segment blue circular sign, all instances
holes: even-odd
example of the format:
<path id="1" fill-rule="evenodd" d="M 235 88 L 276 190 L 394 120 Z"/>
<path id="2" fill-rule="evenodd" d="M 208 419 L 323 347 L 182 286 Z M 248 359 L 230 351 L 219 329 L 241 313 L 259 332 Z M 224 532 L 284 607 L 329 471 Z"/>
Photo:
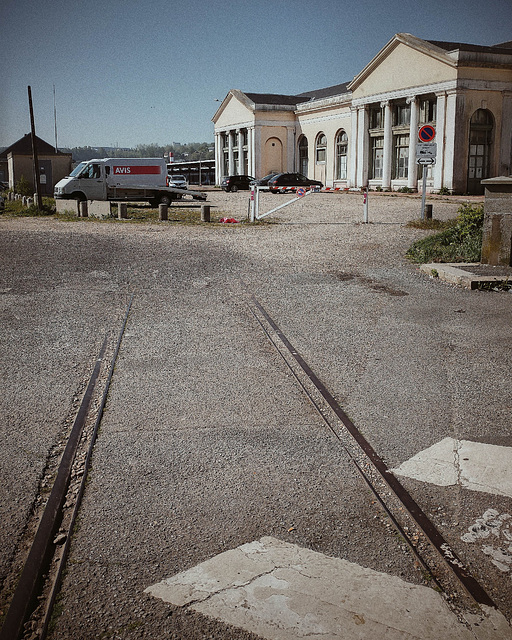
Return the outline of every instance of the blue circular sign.
<path id="1" fill-rule="evenodd" d="M 433 140 L 436 134 L 435 128 L 431 125 L 423 125 L 420 129 L 418 133 L 419 140 L 423 142 L 429 142 Z"/>

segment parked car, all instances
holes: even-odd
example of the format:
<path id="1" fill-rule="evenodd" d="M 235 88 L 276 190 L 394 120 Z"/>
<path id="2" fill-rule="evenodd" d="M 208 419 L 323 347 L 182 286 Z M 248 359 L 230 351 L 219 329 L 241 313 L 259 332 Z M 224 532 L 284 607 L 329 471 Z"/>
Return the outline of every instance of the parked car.
<path id="1" fill-rule="evenodd" d="M 168 177 L 168 186 L 179 188 L 187 189 L 187 183 L 186 179 L 183 175 L 177 174 L 169 174 Z"/>
<path id="2" fill-rule="evenodd" d="M 319 181 L 310 179 L 299 173 L 282 173 L 275 176 L 268 181 L 268 186 L 271 193 L 282 193 L 288 191 L 293 191 L 300 187 L 304 187 L 309 188 L 314 187 L 323 188 L 323 183 Z"/>
<path id="3" fill-rule="evenodd" d="M 235 192 L 239 190 L 249 190 L 251 182 L 255 180 L 252 176 L 246 175 L 236 175 L 232 176 L 228 176 L 222 177 L 221 182 L 221 187 L 224 191 L 229 192 Z"/>
<path id="4" fill-rule="evenodd" d="M 276 172 L 271 172 L 262 178 L 258 180 L 253 180 L 250 185 L 263 186 L 267 186 L 270 179 L 279 174 Z"/>

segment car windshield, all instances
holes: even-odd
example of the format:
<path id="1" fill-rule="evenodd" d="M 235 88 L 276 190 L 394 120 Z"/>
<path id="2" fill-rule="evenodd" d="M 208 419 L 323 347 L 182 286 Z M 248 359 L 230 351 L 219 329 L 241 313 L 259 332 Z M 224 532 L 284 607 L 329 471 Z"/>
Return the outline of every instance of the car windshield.
<path id="1" fill-rule="evenodd" d="M 171 180 L 181 181 L 185 181 L 185 177 L 182 175 L 172 175 L 170 176 Z"/>
<path id="2" fill-rule="evenodd" d="M 71 178 L 72 177 L 77 177 L 81 172 L 87 164 L 87 162 L 82 162 L 69 174 Z"/>

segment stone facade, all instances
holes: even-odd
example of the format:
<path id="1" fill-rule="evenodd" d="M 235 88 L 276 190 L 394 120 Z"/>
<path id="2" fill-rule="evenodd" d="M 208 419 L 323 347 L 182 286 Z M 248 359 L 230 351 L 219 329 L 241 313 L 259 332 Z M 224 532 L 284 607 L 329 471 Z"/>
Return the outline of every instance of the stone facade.
<path id="1" fill-rule="evenodd" d="M 229 92 L 214 117 L 217 183 L 222 175 L 248 174 L 258 178 L 272 171 L 300 171 L 330 187 L 359 189 L 365 187 L 394 190 L 404 187 L 417 190 L 422 177 L 422 167 L 415 161 L 419 127 L 428 123 L 436 129 L 437 163 L 427 169 L 427 190 L 445 189 L 455 193 L 483 193 L 482 179 L 497 175 L 509 175 L 511 171 L 512 91 L 512 42 L 491 47 L 423 40 L 408 34 L 397 34 L 351 82 L 295 96 L 245 93 L 235 89 Z"/>

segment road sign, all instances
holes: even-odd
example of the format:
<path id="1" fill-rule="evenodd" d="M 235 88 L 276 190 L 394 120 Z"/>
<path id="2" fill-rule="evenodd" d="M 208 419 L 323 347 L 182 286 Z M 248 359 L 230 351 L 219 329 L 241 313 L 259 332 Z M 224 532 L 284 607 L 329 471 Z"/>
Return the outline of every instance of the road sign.
<path id="1" fill-rule="evenodd" d="M 298 188 L 296 192 L 297 197 L 302 197 L 304 196 L 306 192 L 304 188 L 300 187 L 302 188 Z"/>
<path id="2" fill-rule="evenodd" d="M 435 157 L 420 157 L 418 158 L 417 159 L 417 163 L 421 165 L 431 165 L 435 164 Z"/>
<path id="3" fill-rule="evenodd" d="M 435 128 L 431 125 L 425 125 L 420 128 L 418 135 L 420 142 L 429 142 L 433 140 L 436 134 Z"/>
<path id="4" fill-rule="evenodd" d="M 437 154 L 437 143 L 418 143 L 416 146 L 416 158 L 418 159 L 424 157 L 430 157 L 435 158 Z"/>

